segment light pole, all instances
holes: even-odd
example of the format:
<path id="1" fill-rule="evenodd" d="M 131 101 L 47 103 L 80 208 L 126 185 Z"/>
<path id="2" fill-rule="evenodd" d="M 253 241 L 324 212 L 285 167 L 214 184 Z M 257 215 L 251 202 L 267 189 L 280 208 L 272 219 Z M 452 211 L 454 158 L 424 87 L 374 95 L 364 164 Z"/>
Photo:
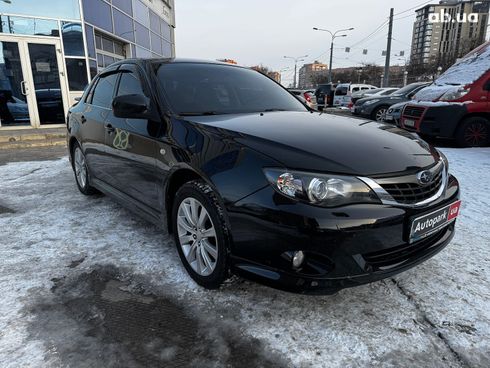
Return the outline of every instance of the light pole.
<path id="1" fill-rule="evenodd" d="M 297 65 L 298 61 L 304 61 L 303 57 L 304 58 L 309 56 L 307 55 L 302 55 L 304 56 L 294 57 L 288 56 L 284 56 L 284 58 L 290 59 L 294 60 L 294 80 L 293 87 L 296 88 L 297 86 L 296 82 L 297 78 Z"/>
<path id="2" fill-rule="evenodd" d="M 344 37 L 348 36 L 346 34 L 338 35 L 336 33 L 348 31 L 355 29 L 353 27 L 346 29 L 341 29 L 336 31 L 332 33 L 332 32 L 328 30 L 315 27 L 313 27 L 313 30 L 328 32 L 331 36 L 330 54 L 329 73 L 329 83 L 332 83 L 332 72 L 333 52 L 333 47 L 335 38 L 340 37 Z"/>

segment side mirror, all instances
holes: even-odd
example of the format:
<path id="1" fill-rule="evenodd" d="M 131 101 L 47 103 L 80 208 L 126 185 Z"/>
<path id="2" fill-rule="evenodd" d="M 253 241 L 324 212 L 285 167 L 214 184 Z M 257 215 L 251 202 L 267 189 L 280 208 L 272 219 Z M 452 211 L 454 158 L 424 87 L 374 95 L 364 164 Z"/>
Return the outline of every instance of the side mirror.
<path id="1" fill-rule="evenodd" d="M 122 95 L 117 97 L 113 99 L 112 105 L 114 116 L 120 118 L 126 118 L 143 119 L 148 118 L 147 112 L 148 114 L 150 100 L 145 96 L 138 94 L 133 94 L 129 95 Z"/>

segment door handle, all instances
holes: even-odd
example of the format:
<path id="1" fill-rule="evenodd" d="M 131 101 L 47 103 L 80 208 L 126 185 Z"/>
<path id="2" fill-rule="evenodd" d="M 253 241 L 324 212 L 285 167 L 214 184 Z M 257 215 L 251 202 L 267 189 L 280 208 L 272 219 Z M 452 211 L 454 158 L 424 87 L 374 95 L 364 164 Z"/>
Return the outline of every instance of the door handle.
<path id="1" fill-rule="evenodd" d="M 27 94 L 26 85 L 26 81 L 21 81 L 20 84 L 21 88 L 21 92 L 25 97 Z"/>
<path id="2" fill-rule="evenodd" d="M 107 124 L 105 124 L 105 128 L 108 133 L 111 133 L 115 131 L 115 128 L 109 123 Z"/>
<path id="3" fill-rule="evenodd" d="M 82 115 L 81 118 L 81 123 L 84 124 L 87 120 L 85 117 L 85 116 Z"/>

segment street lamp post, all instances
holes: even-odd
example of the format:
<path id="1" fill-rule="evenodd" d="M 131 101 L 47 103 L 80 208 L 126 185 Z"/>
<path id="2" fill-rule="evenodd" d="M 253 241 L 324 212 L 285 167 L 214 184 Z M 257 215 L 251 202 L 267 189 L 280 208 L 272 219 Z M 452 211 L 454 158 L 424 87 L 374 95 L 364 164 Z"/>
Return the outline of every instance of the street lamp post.
<path id="1" fill-rule="evenodd" d="M 293 88 L 296 88 L 297 86 L 297 65 L 298 61 L 304 61 L 303 57 L 304 58 L 308 57 L 308 55 L 302 55 L 304 56 L 294 57 L 288 56 L 284 56 L 284 58 L 290 59 L 294 60 L 294 79 Z"/>
<path id="2" fill-rule="evenodd" d="M 336 31 L 332 33 L 332 32 L 326 29 L 316 28 L 318 27 L 313 27 L 313 30 L 328 32 L 331 36 L 330 54 L 329 73 L 329 83 L 332 83 L 332 72 L 333 52 L 333 47 L 335 38 L 340 37 L 344 37 L 348 36 L 346 34 L 338 35 L 336 33 L 348 31 L 355 29 L 353 27 L 346 29 L 341 29 Z"/>

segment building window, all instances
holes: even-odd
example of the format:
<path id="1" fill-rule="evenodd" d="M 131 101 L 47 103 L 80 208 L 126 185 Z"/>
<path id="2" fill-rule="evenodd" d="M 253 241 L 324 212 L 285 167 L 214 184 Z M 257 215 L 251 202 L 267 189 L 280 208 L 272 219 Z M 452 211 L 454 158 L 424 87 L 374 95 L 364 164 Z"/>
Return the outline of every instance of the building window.
<path id="1" fill-rule="evenodd" d="M 128 40 L 134 42 L 135 38 L 134 33 L 134 29 L 133 20 L 129 17 L 116 9 L 113 9 L 114 27 L 114 33 L 118 36 Z"/>
<path id="2" fill-rule="evenodd" d="M 85 24 L 85 28 L 87 45 L 88 55 L 91 59 L 96 57 L 95 48 L 94 31 L 93 27 L 87 24 Z"/>
<path id="3" fill-rule="evenodd" d="M 135 20 L 143 24 L 149 24 L 149 11 L 148 7 L 138 0 L 133 0 L 133 15 Z"/>
<path id="4" fill-rule="evenodd" d="M 84 56 L 84 49 L 82 31 L 82 27 L 80 23 L 62 22 L 62 26 L 61 29 L 64 49 L 65 55 L 70 56 Z"/>
<path id="5" fill-rule="evenodd" d="M 119 41 L 97 33 L 95 35 L 95 42 L 97 57 L 97 64 L 100 69 L 104 68 L 108 66 L 114 62 L 126 58 L 126 49 L 129 45 L 123 43 Z"/>
<path id="6" fill-rule="evenodd" d="M 8 13 L 21 15 L 68 19 L 76 20 L 80 19 L 79 0 L 49 0 L 49 4 L 47 1 L 35 0 L 8 1 L 4 0 L 0 2 L 0 13 Z"/>
<path id="7" fill-rule="evenodd" d="M 112 4 L 116 7 L 128 14 L 131 15 L 133 15 L 132 6 L 132 1 L 130 0 L 112 0 Z"/>
<path id="8" fill-rule="evenodd" d="M 59 37 L 58 21 L 54 20 L 39 19 L 33 18 L 22 17 L 2 15 L 0 18 L 0 33 L 20 34 L 29 35 L 48 36 Z"/>
<path id="9" fill-rule="evenodd" d="M 71 58 L 66 58 L 65 60 L 66 64 L 68 80 L 69 87 L 70 91 L 83 91 L 88 82 L 87 77 L 86 63 L 85 59 Z"/>
<path id="10" fill-rule="evenodd" d="M 83 2 L 84 16 L 85 20 L 90 23 L 109 32 L 113 32 L 112 22 L 111 7 L 109 4 L 101 0 L 84 0 Z"/>
<path id="11" fill-rule="evenodd" d="M 136 22 L 135 21 L 136 39 L 136 43 L 140 46 L 150 49 L 150 40 L 149 29 Z"/>

